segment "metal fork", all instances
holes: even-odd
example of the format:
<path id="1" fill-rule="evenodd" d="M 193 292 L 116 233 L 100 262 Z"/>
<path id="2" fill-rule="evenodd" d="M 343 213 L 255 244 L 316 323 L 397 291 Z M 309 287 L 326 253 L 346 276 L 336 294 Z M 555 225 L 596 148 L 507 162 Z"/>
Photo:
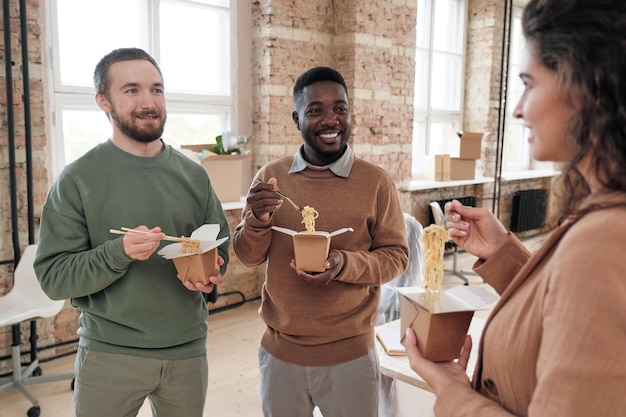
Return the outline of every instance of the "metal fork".
<path id="1" fill-rule="evenodd" d="M 302 213 L 303 209 L 299 206 L 285 194 L 279 191 L 275 191 L 276 195 L 277 194 L 287 201 L 294 209 L 300 213 Z M 264 182 L 258 179 L 257 179 L 254 185 L 259 184 Z"/>
<path id="2" fill-rule="evenodd" d="M 279 191 L 277 191 L 275 192 L 289 202 L 294 209 L 300 213 L 302 213 L 303 209 L 296 204 L 288 197 L 286 195 Z"/>

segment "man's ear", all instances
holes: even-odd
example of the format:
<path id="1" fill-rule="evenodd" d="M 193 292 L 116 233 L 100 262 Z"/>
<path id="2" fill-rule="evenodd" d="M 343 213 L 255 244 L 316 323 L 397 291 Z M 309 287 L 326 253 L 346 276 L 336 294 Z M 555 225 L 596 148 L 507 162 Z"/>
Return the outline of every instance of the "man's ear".
<path id="1" fill-rule="evenodd" d="M 95 94 L 95 99 L 96 103 L 100 109 L 104 112 L 108 114 L 111 112 L 111 106 L 108 100 L 103 94 L 99 93 Z"/>
<path id="2" fill-rule="evenodd" d="M 297 111 L 293 111 L 292 114 L 292 118 L 298 130 L 300 130 L 299 121 L 299 116 Z"/>

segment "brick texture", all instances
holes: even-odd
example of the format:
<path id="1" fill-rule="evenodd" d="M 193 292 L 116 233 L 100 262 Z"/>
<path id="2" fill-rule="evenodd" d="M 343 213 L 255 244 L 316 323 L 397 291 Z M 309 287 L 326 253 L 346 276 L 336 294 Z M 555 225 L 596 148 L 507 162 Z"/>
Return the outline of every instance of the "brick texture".
<path id="1" fill-rule="evenodd" d="M 351 145 L 357 155 L 386 169 L 398 184 L 410 179 L 415 47 L 415 22 L 418 11 L 416 0 L 361 0 L 298 2 L 291 0 L 254 0 L 250 3 L 252 18 L 252 137 L 253 173 L 266 162 L 281 156 L 294 153 L 302 140 L 291 118 L 293 107 L 291 90 L 298 75 L 310 67 L 321 65 L 331 66 L 342 72 L 347 82 L 354 123 Z M 499 70 L 502 38 L 503 2 L 496 0 L 469 0 L 465 86 L 464 130 L 496 132 L 499 103 Z M 46 158 L 48 110 L 44 76 L 46 72 L 43 0 L 27 0 L 29 83 L 30 87 L 35 217 L 39 214 L 48 189 Z M 17 201 L 17 219 L 20 241 L 23 246 L 29 241 L 27 203 L 25 133 L 21 47 L 19 20 L 19 0 L 10 0 L 11 62 L 14 92 L 12 103 L 15 117 L 15 146 Z M 2 31 L 0 40 L 0 220 L 0 296 L 10 290 L 13 282 L 12 261 L 13 255 L 10 183 L 7 106 L 4 36 Z M 231 249 L 231 262 L 217 301 L 209 308 L 218 309 L 260 297 L 265 267 L 248 268 L 241 264 Z M 492 184 L 436 188 L 426 191 L 398 191 L 404 210 L 426 225 L 429 201 L 468 195 L 479 196 L 479 204 L 491 207 Z M 57 317 L 38 321 L 39 345 L 44 347 L 75 340 L 78 311 L 68 304 Z M 550 187 L 548 180 L 517 181 L 502 187 L 501 211 L 506 224 L 512 193 L 519 189 Z M 483 155 L 478 168 L 487 176 L 494 176 L 495 134 L 483 144 Z M 4 328 L 0 330 L 0 374 L 8 372 L 8 361 L 4 359 L 10 352 L 10 329 Z M 41 357 L 62 354 L 75 348 L 75 343 L 44 350 Z M 240 220 L 241 210 L 229 210 L 227 214 L 232 231 Z M 28 324 L 22 326 L 22 345 L 27 350 Z"/>

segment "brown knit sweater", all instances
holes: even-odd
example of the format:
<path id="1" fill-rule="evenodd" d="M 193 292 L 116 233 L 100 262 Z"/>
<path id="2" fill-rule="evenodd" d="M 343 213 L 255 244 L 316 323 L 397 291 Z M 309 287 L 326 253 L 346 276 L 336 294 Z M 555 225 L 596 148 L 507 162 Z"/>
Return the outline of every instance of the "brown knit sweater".
<path id="1" fill-rule="evenodd" d="M 331 232 L 347 226 L 355 231 L 333 236 L 330 249 L 340 250 L 346 263 L 337 277 L 327 285 L 310 284 L 299 278 L 289 265 L 294 255 L 292 237 L 270 229 L 273 225 L 303 232 L 302 216 L 286 204 L 273 214 L 269 222 L 260 222 L 247 207 L 243 210 L 241 222 L 234 233 L 233 247 L 239 259 L 248 266 L 259 265 L 267 260 L 266 279 L 263 288 L 260 314 L 267 327 L 261 343 L 270 354 L 284 361 L 304 366 L 327 366 L 349 361 L 364 355 L 373 347 L 381 285 L 402 273 L 408 265 L 408 250 L 403 215 L 394 183 L 384 170 L 368 162 L 356 158 L 348 178 L 336 177 L 329 169 L 319 170 L 308 168 L 302 172 L 288 174 L 294 156 L 289 156 L 269 163 L 256 174 L 263 182 L 277 177 L 279 189 L 301 206 L 309 205 L 318 211 L 315 230 Z"/>

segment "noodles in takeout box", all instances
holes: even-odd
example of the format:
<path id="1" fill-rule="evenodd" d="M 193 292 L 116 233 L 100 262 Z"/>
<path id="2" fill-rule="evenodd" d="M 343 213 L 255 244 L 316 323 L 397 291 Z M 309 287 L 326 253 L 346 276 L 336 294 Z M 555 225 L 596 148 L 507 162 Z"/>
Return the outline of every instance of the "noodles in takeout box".
<path id="1" fill-rule="evenodd" d="M 216 276 L 221 272 L 217 263 L 218 256 L 217 251 L 217 247 L 227 240 L 228 237 L 217 239 L 220 230 L 220 226 L 216 224 L 206 224 L 192 232 L 190 237 L 164 247 L 157 253 L 166 259 L 172 259 L 176 268 L 180 278 L 186 280 L 193 282 L 201 282 L 207 285 L 209 276 Z"/>

